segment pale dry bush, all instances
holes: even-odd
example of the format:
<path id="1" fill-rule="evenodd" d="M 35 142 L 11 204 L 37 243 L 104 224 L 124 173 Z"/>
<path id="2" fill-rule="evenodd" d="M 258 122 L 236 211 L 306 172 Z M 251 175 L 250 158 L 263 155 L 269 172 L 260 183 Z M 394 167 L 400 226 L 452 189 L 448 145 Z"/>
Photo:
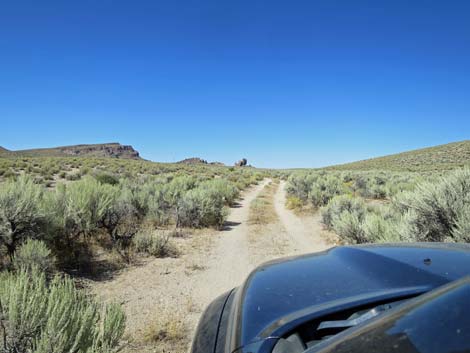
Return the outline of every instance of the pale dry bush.
<path id="1" fill-rule="evenodd" d="M 123 334 L 125 326 L 125 317 L 121 307 L 115 304 L 101 305 L 81 291 L 76 289 L 72 281 L 67 278 L 63 279 L 57 276 L 48 284 L 44 273 L 34 268 L 32 271 L 22 270 L 16 273 L 2 273 L 0 280 L 0 318 L 3 329 L 0 333 L 4 352 L 13 353 L 21 352 L 26 353 L 73 352 L 82 353 L 102 353 L 115 351 Z"/>
<path id="2" fill-rule="evenodd" d="M 364 233 L 364 236 L 367 242 L 388 243 L 398 242 L 402 240 L 400 236 L 398 226 L 396 221 L 392 218 L 384 218 L 382 215 L 371 212 L 366 214 L 361 227 Z"/>
<path id="3" fill-rule="evenodd" d="M 43 241 L 37 240 L 29 239 L 19 247 L 15 252 L 12 261 L 13 269 L 14 267 L 17 271 L 24 269 L 31 271 L 36 268 L 48 274 L 54 271 L 55 265 L 55 259 L 52 254 L 51 251 Z"/>
<path id="4" fill-rule="evenodd" d="M 10 256 L 12 256 L 17 246 L 28 238 L 41 236 L 45 219 L 45 216 L 41 209 L 41 205 L 43 197 L 43 187 L 34 184 L 33 179 L 27 176 L 21 176 L 16 180 L 11 180 L 0 184 L 0 245 L 6 248 Z"/>
<path id="5" fill-rule="evenodd" d="M 144 228 L 138 232 L 132 241 L 136 252 L 145 253 L 157 257 L 174 257 L 178 255 L 178 251 L 175 245 L 172 240 L 173 232 L 165 230 L 161 230 L 157 229 L 155 230 Z"/>
<path id="6" fill-rule="evenodd" d="M 327 206 L 321 209 L 322 222 L 328 227 L 326 228 L 332 229 L 336 220 L 340 217 L 342 213 L 346 212 L 354 214 L 360 219 L 362 220 L 366 212 L 366 207 L 363 199 L 351 196 L 352 195 L 339 195 L 331 199 Z"/>
<path id="7" fill-rule="evenodd" d="M 404 223 L 402 227 L 402 231 L 405 237 L 418 241 L 467 241 L 468 237 L 469 222 L 470 186 L 470 168 L 466 168 L 457 170 L 442 178 L 436 182 L 427 182 L 419 184 L 413 192 L 407 192 L 402 194 L 395 198 L 394 203 L 395 207 L 404 215 Z"/>

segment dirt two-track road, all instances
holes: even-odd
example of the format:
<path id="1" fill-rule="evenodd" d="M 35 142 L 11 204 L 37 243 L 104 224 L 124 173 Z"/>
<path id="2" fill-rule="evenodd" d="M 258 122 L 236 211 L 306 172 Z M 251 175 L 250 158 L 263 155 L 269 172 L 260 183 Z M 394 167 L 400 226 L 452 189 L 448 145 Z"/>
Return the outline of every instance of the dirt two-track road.
<path id="1" fill-rule="evenodd" d="M 217 296 L 239 285 L 255 267 L 264 262 L 276 258 L 325 250 L 333 245 L 325 240 L 318 215 L 300 217 L 285 208 L 285 182 L 280 182 L 271 196 L 275 217 L 270 223 L 261 226 L 249 224 L 250 204 L 272 180 L 265 181 L 245 191 L 240 201 L 231 211 L 224 229 L 220 231 L 196 232 L 186 239 L 178 239 L 178 245 L 183 249 L 180 258 L 149 259 L 118 274 L 109 280 L 92 284 L 93 291 L 106 300 L 114 300 L 122 303 L 128 317 L 127 328 L 128 345 L 123 352 L 163 352 L 182 353 L 187 351 L 191 338 L 203 309 Z"/>

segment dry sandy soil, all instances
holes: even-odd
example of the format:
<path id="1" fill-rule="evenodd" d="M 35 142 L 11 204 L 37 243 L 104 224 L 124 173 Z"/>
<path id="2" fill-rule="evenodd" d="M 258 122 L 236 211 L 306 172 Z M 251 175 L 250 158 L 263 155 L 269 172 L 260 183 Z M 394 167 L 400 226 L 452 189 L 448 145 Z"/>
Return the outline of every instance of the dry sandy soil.
<path id="1" fill-rule="evenodd" d="M 156 259 L 145 259 L 140 265 L 131 267 L 117 274 L 110 280 L 92 283 L 91 287 L 94 293 L 106 300 L 112 300 L 122 303 L 128 318 L 126 332 L 127 343 L 124 352 L 161 352 L 182 353 L 188 350 L 191 338 L 203 309 L 217 296 L 241 283 L 254 268 L 264 262 L 275 258 L 325 250 L 332 246 L 320 223 L 319 215 L 300 217 L 285 208 L 285 185 L 282 181 L 275 191 L 273 197 L 275 220 L 264 226 L 248 224 L 250 204 L 271 180 L 266 180 L 260 184 L 246 191 L 240 201 L 231 211 L 225 227 L 222 231 L 207 231 L 195 232 L 185 238 L 176 240 L 182 253 L 178 258 Z"/>

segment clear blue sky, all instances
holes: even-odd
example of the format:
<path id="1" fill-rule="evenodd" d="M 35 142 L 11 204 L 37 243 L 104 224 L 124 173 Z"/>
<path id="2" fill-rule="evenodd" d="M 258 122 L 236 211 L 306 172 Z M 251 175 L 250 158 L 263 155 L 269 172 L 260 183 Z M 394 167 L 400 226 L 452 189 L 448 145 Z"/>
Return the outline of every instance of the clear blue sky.
<path id="1" fill-rule="evenodd" d="M 0 145 L 13 149 L 114 141 L 133 145 L 144 157 L 157 161 L 173 161 L 192 156 L 232 163 L 243 156 L 259 167 L 315 167 L 470 138 L 470 1 L 383 1 L 289 0 L 123 1 L 114 0 L 43 1 L 3 0 L 0 6 Z"/>

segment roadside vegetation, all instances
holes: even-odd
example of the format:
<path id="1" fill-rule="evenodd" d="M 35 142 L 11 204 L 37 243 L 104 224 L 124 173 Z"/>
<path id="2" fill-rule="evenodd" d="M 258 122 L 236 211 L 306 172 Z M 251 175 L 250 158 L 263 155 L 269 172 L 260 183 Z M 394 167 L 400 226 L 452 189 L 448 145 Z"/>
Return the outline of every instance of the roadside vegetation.
<path id="1" fill-rule="evenodd" d="M 125 327 L 125 318 L 122 308 L 115 303 L 102 304 L 76 285 L 80 277 L 101 276 L 103 259 L 108 262 L 107 269 L 131 263 L 141 256 L 174 257 L 180 255 L 173 239 L 189 228 L 222 228 L 228 213 L 228 208 L 234 204 L 241 190 L 264 179 L 266 173 L 250 168 L 238 168 L 167 165 L 143 161 L 94 158 L 39 157 L 35 158 L 0 158 L 0 340 L 3 352 L 68 352 L 93 353 L 118 351 Z M 177 327 L 154 328 L 157 333 L 150 340 L 169 339 L 177 334 Z"/>
<path id="2" fill-rule="evenodd" d="M 33 178 L 34 183 L 43 185 L 47 187 L 54 187 L 56 184 L 79 180 L 88 175 L 96 177 L 102 174 L 118 180 L 124 178 L 135 180 L 151 176 L 186 175 L 199 176 L 206 179 L 217 177 L 222 177 L 234 183 L 241 190 L 259 180 L 259 175 L 270 171 L 265 171 L 247 167 L 246 168 L 228 167 L 202 164 L 198 165 L 159 163 L 141 160 L 110 158 L 80 157 L 14 157 L 4 158 L 0 157 L 0 182 L 26 174 Z"/>
<path id="3" fill-rule="evenodd" d="M 28 269 L 23 268 L 15 272 L 5 272 L 0 275 L 1 330 L 0 335 L 2 346 L 2 352 L 32 352 L 36 353 L 65 352 L 81 352 L 92 353 L 115 352 L 125 328 L 125 319 L 123 311 L 117 304 L 100 304 L 75 287 L 74 283 L 68 278 L 63 279 L 57 276 L 48 282 L 45 273 L 36 268 Z"/>
<path id="4" fill-rule="evenodd" d="M 288 202 L 295 200 L 296 207 L 313 206 L 313 210 L 320 210 L 322 217 L 322 221 L 326 228 L 335 232 L 344 242 L 352 244 L 374 242 L 409 242 L 426 241 L 449 242 L 470 242 L 470 168 L 466 167 L 437 175 L 431 174 L 426 175 L 407 173 L 362 171 L 322 171 L 297 173 L 290 176 L 287 187 L 287 191 L 289 195 Z"/>

